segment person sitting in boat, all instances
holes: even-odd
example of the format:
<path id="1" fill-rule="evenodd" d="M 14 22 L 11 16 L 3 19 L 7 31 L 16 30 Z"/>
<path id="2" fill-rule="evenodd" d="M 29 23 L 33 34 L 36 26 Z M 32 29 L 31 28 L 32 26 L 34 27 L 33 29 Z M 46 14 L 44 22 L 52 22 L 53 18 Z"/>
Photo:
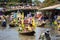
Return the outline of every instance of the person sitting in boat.
<path id="1" fill-rule="evenodd" d="M 57 20 L 58 26 L 60 23 L 60 15 L 59 17 L 58 15 Z"/>
<path id="2" fill-rule="evenodd" d="M 12 21 L 9 23 L 13 25 L 13 21 Z"/>
<path id="3" fill-rule="evenodd" d="M 29 24 L 28 29 L 29 31 L 33 31 L 33 29 L 34 29 L 32 24 Z"/>
<path id="4" fill-rule="evenodd" d="M 24 32 L 28 32 L 29 31 L 28 28 L 24 28 Z"/>
<path id="5" fill-rule="evenodd" d="M 43 16 L 42 12 L 37 12 L 35 16 L 37 19 L 37 20 L 41 20 L 42 16 Z"/>
<path id="6" fill-rule="evenodd" d="M 16 22 L 16 19 L 14 19 L 13 22 L 14 24 L 18 24 Z"/>
<path id="7" fill-rule="evenodd" d="M 12 16 L 11 14 L 10 17 L 9 21 L 11 22 L 14 18 L 13 14 Z"/>
<path id="8" fill-rule="evenodd" d="M 11 27 L 15 27 L 16 26 L 16 22 L 13 20 L 12 20 L 9 25 Z"/>
<path id="9" fill-rule="evenodd" d="M 60 31 L 60 16 L 59 14 L 57 18 L 54 23 L 54 24 L 58 26 L 58 30 Z"/>
<path id="10" fill-rule="evenodd" d="M 24 24 L 28 24 L 28 20 L 26 20 L 28 19 L 24 20 Z"/>
<path id="11" fill-rule="evenodd" d="M 3 17 L 2 22 L 2 26 L 5 27 L 6 27 L 6 21 Z"/>
<path id="12" fill-rule="evenodd" d="M 60 32 L 60 22 L 58 25 L 58 29 Z"/>
<path id="13" fill-rule="evenodd" d="M 17 24 L 20 28 L 21 26 L 21 20 L 17 22 L 19 23 Z"/>
<path id="14" fill-rule="evenodd" d="M 22 33 L 22 26 L 21 28 L 20 26 L 18 31 L 21 31 Z"/>

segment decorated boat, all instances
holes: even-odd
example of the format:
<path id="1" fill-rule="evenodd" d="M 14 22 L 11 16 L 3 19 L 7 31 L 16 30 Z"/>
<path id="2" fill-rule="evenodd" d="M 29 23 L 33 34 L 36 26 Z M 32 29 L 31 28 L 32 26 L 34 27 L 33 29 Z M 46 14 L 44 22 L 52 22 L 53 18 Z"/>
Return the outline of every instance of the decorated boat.
<path id="1" fill-rule="evenodd" d="M 35 31 L 34 30 L 35 28 L 31 25 L 33 24 L 27 24 L 23 27 L 19 27 L 19 33 L 23 35 L 34 35 Z"/>
<path id="2" fill-rule="evenodd" d="M 19 32 L 20 34 L 25 35 L 30 35 L 31 36 L 35 34 L 35 31 L 30 31 L 26 32 Z"/>
<path id="3" fill-rule="evenodd" d="M 11 27 L 16 27 L 17 25 L 16 21 L 11 21 L 9 25 Z"/>
<path id="4" fill-rule="evenodd" d="M 22 16 L 21 25 L 19 24 L 20 25 L 18 30 L 19 34 L 24 35 L 31 35 L 31 36 L 35 34 L 35 27 L 36 27 L 34 22 L 35 22 L 33 18 L 32 19 L 31 21 L 30 17 L 26 19 L 24 19 L 23 13 Z"/>
<path id="5" fill-rule="evenodd" d="M 13 20 L 10 22 L 10 24 L 9 24 L 10 27 L 16 27 L 16 26 L 20 28 L 18 28 L 18 31 L 20 34 L 24 34 L 24 35 L 34 35 L 35 32 L 34 30 L 35 30 L 36 25 L 35 25 L 34 17 L 27 17 L 27 18 L 24 17 L 24 13 L 22 12 L 22 14 L 19 13 L 19 14 L 17 15 L 17 17 L 15 17 L 16 14 L 11 19 Z M 18 26 L 17 25 L 18 25 Z"/>

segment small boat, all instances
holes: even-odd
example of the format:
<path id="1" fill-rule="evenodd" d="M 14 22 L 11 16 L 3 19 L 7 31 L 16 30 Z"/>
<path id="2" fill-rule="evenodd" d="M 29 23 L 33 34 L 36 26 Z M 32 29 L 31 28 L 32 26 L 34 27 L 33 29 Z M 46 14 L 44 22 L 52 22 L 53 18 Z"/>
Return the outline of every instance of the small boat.
<path id="1" fill-rule="evenodd" d="M 44 27 L 45 23 L 42 24 L 37 26 L 38 27 Z"/>
<path id="2" fill-rule="evenodd" d="M 17 26 L 13 24 L 9 24 L 10 27 L 15 27 Z"/>
<path id="3" fill-rule="evenodd" d="M 35 29 L 32 24 L 25 24 L 24 28 L 19 27 L 19 31 L 18 32 L 22 35 L 33 36 L 35 33 L 34 29 L 35 31 Z"/>
<path id="4" fill-rule="evenodd" d="M 11 27 L 16 27 L 18 25 L 14 22 L 12 22 L 8 25 Z"/>
<path id="5" fill-rule="evenodd" d="M 35 31 L 30 31 L 28 32 L 19 32 L 20 34 L 25 35 L 33 36 L 35 33 Z"/>

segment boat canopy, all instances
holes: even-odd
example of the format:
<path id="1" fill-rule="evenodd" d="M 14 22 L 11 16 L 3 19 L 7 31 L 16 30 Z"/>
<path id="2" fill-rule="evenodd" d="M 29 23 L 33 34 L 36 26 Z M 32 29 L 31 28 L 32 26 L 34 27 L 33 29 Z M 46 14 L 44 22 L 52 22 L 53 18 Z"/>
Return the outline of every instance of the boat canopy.
<path id="1" fill-rule="evenodd" d="M 56 4 L 56 5 L 51 6 L 39 9 L 40 10 L 47 10 L 56 9 L 60 9 L 60 4 Z"/>
<path id="2" fill-rule="evenodd" d="M 55 8 L 58 9 L 60 10 L 60 7 Z"/>

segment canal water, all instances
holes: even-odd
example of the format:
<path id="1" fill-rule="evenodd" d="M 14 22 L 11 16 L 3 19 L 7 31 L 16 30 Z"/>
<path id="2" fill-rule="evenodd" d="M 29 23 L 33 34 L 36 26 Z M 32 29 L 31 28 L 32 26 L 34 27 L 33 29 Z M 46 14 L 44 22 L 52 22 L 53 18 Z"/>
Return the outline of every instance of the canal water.
<path id="1" fill-rule="evenodd" d="M 35 31 L 36 33 L 35 32 L 34 36 L 28 36 L 19 34 L 17 30 L 18 30 L 18 27 L 10 28 L 9 26 L 5 28 L 4 27 L 0 27 L 0 40 L 40 40 L 38 39 L 40 35 L 40 34 L 44 32 L 48 29 L 50 28 L 43 28 L 37 27 Z"/>

